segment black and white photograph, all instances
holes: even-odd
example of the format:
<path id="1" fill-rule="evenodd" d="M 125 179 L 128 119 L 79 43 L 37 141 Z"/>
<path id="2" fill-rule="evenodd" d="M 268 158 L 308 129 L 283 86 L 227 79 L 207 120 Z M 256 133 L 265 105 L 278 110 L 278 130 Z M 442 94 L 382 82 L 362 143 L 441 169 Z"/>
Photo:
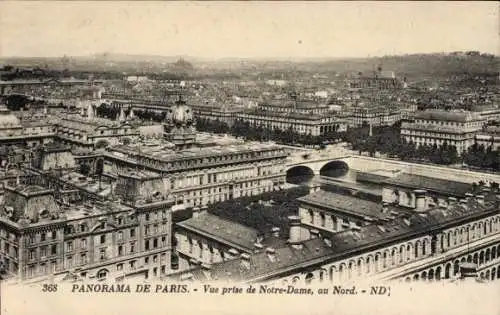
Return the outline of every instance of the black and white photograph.
<path id="1" fill-rule="evenodd" d="M 0 314 L 267 314 L 385 314 L 390 302 L 401 306 L 395 314 L 499 314 L 500 310 L 500 24 L 498 2 L 422 1 L 204 1 L 1 1 L 0 6 Z M 405 301 L 403 295 L 423 296 Z"/>

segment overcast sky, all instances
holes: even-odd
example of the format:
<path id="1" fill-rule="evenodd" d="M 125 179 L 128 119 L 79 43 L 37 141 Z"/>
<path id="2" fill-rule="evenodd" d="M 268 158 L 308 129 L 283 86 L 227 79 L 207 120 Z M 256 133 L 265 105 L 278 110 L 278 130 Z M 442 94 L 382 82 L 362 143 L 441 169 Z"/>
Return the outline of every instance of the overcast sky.
<path id="1" fill-rule="evenodd" d="M 295 2 L 253 3 L 235 2 L 188 3 L 176 2 L 0 2 L 0 56 L 41 56 L 86 55 L 105 52 L 116 53 L 169 55 L 184 55 L 213 58 L 234 57 L 257 58 L 356 57 L 425 52 L 445 52 L 463 50 L 474 50 L 499 54 L 499 8 L 497 2 L 384 2 L 321 2 L 309 3 Z"/>

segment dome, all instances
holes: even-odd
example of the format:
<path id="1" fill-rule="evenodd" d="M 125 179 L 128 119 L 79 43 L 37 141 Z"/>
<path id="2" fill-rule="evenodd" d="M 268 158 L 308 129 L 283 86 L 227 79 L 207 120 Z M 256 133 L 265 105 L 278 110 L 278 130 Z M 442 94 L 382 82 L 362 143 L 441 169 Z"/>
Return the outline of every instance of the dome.
<path id="1" fill-rule="evenodd" d="M 0 129 L 6 129 L 14 127 L 21 127 L 21 125 L 20 121 L 15 115 L 11 114 L 9 110 L 5 107 L 4 106 L 0 106 Z"/>
<path id="2" fill-rule="evenodd" d="M 170 109 L 167 115 L 167 119 L 177 125 L 181 125 L 190 124 L 193 122 L 194 118 L 193 113 L 190 107 L 186 105 L 182 104 L 178 104 L 180 105 L 176 105 Z"/>

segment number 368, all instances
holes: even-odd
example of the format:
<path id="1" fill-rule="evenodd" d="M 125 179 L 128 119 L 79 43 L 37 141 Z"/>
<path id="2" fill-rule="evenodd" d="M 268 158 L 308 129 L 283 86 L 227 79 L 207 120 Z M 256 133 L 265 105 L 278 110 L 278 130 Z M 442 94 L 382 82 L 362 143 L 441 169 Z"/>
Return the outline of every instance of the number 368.
<path id="1" fill-rule="evenodd" d="M 42 288 L 42 292 L 57 292 L 57 284 L 43 284 Z"/>

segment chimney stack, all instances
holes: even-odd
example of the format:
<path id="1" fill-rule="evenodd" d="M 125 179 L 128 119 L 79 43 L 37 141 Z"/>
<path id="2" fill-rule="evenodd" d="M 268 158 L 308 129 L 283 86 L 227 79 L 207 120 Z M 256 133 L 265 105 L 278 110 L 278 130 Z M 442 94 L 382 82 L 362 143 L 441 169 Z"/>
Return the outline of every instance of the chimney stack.
<path id="1" fill-rule="evenodd" d="M 301 236 L 300 217 L 298 216 L 289 216 L 288 218 L 290 226 L 290 230 L 288 242 L 293 248 L 297 249 L 301 249 L 302 247 L 301 241 L 302 243 Z"/>
<path id="2" fill-rule="evenodd" d="M 425 190 L 414 190 L 415 198 L 415 210 L 418 212 L 423 212 L 427 210 L 427 202 L 426 197 L 427 191 Z"/>
<path id="3" fill-rule="evenodd" d="M 477 202 L 479 203 L 477 204 L 484 205 L 485 198 L 484 195 L 476 195 L 476 197 L 475 197 Z"/>
<path id="4" fill-rule="evenodd" d="M 277 261 L 276 260 L 276 256 L 275 249 L 273 248 L 268 247 L 267 249 L 266 247 L 266 251 L 267 255 L 271 262 Z"/>
<path id="5" fill-rule="evenodd" d="M 278 227 L 274 227 L 271 229 L 272 235 L 273 237 L 277 237 L 277 239 L 280 235 L 280 228 Z"/>
<path id="6" fill-rule="evenodd" d="M 474 196 L 472 193 L 466 193 L 465 196 L 467 200 L 467 201 L 471 200 Z"/>
<path id="7" fill-rule="evenodd" d="M 237 258 L 239 254 L 239 251 L 233 248 L 231 248 L 228 252 L 229 255 L 228 259 Z"/>
<path id="8" fill-rule="evenodd" d="M 456 206 L 457 202 L 457 199 L 454 197 L 448 197 L 448 206 L 451 207 Z"/>
<path id="9" fill-rule="evenodd" d="M 317 229 L 313 229 L 311 230 L 310 231 L 311 239 L 314 239 L 319 238 L 320 233 Z"/>
<path id="10" fill-rule="evenodd" d="M 199 216 L 201 212 L 201 209 L 198 207 L 194 207 L 192 210 L 192 217 L 195 218 Z"/>
<path id="11" fill-rule="evenodd" d="M 241 267 L 248 270 L 250 269 L 250 255 L 246 253 L 244 253 L 240 255 L 241 263 Z"/>
<path id="12" fill-rule="evenodd" d="M 388 213 L 389 211 L 388 204 L 387 202 L 383 202 L 382 207 L 382 213 Z"/>

